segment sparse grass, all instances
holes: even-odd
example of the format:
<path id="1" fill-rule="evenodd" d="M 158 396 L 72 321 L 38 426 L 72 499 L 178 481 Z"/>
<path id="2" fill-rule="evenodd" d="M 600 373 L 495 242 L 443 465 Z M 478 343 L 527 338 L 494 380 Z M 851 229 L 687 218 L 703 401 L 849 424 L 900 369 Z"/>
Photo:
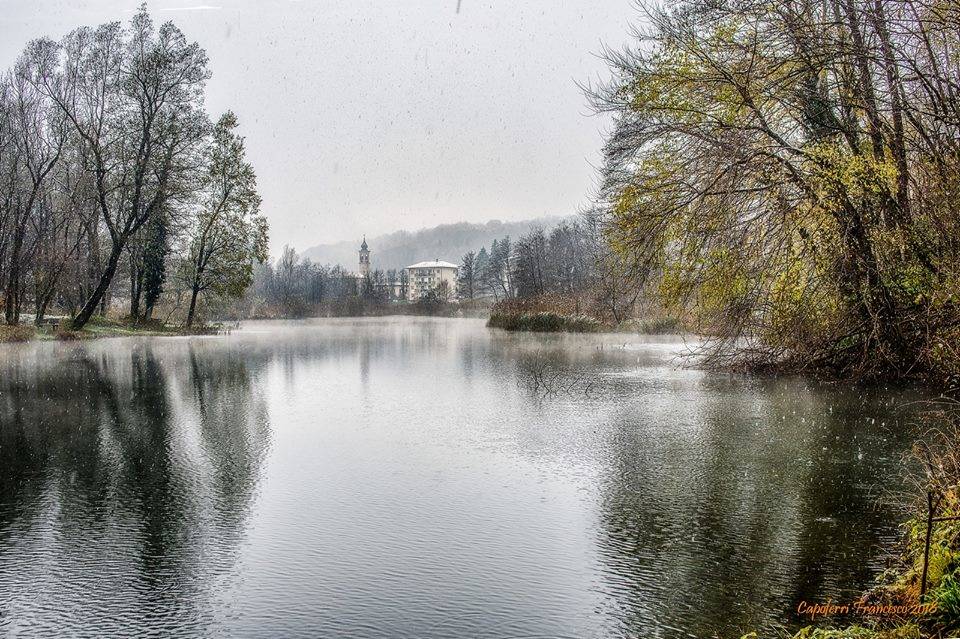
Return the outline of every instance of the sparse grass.
<path id="1" fill-rule="evenodd" d="M 933 600 L 937 603 L 938 613 L 944 624 L 948 627 L 955 630 L 960 624 L 960 569 L 956 569 L 953 573 L 942 580 L 939 587 L 933 593 Z M 953 626 L 949 625 L 952 620 Z"/>

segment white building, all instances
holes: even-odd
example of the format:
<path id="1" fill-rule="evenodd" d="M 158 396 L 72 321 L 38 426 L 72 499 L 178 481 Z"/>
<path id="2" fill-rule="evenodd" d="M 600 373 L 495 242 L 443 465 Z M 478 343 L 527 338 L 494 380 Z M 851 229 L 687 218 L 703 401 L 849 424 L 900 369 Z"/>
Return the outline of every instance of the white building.
<path id="1" fill-rule="evenodd" d="M 414 264 L 405 268 L 408 276 L 408 285 L 407 292 L 409 300 L 416 301 L 432 290 L 442 290 L 445 298 L 449 300 L 455 298 L 457 287 L 458 265 L 447 262 L 435 260 Z"/>

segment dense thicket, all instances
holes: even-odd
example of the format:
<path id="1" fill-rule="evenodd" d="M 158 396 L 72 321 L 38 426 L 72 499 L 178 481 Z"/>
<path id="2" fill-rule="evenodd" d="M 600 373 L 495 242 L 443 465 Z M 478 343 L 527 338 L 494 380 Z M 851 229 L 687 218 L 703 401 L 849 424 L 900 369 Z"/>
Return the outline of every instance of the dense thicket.
<path id="1" fill-rule="evenodd" d="M 462 299 L 489 296 L 499 299 L 514 297 L 531 297 L 548 293 L 574 294 L 593 284 L 600 247 L 603 241 L 589 215 L 579 219 L 560 223 L 548 232 L 537 226 L 514 241 L 509 236 L 493 241 L 489 250 L 485 246 L 478 252 L 471 251 L 463 256 L 459 271 L 459 295 Z"/>
<path id="2" fill-rule="evenodd" d="M 17 325 L 26 309 L 39 324 L 52 307 L 71 316 L 73 329 L 82 328 L 94 313 L 105 313 L 112 298 L 125 298 L 132 321 L 150 317 L 165 288 L 192 291 L 188 324 L 198 293 L 207 290 L 237 295 L 251 279 L 251 263 L 265 257 L 266 227 L 260 214 L 254 175 L 244 156 L 243 141 L 236 132 L 236 118 L 228 112 L 214 128 L 202 106 L 205 84 L 210 75 L 204 51 L 168 22 L 156 28 L 143 7 L 125 28 L 119 22 L 75 30 L 58 42 L 44 38 L 29 43 L 14 67 L 0 78 L 0 280 L 4 321 Z"/>
<path id="3" fill-rule="evenodd" d="M 824 368 L 855 375 L 944 375 L 960 370 L 960 334 L 957 311 L 960 185 L 960 5 L 940 0 L 788 0 L 772 3 L 753 0 L 682 0 L 645 8 L 646 18 L 633 49 L 608 54 L 616 80 L 592 92 L 599 109 L 615 113 L 617 123 L 606 148 L 603 195 L 611 244 L 671 305 L 693 314 L 701 330 L 714 338 L 714 362 Z"/>
<path id="4" fill-rule="evenodd" d="M 316 264 L 308 260 L 302 260 L 292 248 L 286 246 L 280 256 L 273 262 L 265 262 L 255 268 L 253 283 L 244 298 L 245 307 L 242 314 L 258 317 L 301 317 L 322 314 L 322 305 L 342 300 L 345 305 L 349 299 L 358 298 L 363 291 L 356 278 L 341 266 L 332 267 Z"/>

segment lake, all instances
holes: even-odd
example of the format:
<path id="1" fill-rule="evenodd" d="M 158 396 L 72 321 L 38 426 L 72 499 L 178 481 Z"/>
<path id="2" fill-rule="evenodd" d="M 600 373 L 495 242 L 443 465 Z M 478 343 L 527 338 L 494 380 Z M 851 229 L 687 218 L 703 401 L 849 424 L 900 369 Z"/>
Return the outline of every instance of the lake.
<path id="1" fill-rule="evenodd" d="M 856 599 L 884 566 L 886 544 L 897 537 L 897 515 L 884 495 L 901 488 L 900 467 L 913 438 L 897 392 L 836 387 L 798 378 L 762 379 L 693 370 L 676 358 L 685 346 L 678 336 L 512 334 L 486 329 L 482 320 L 399 318 L 246 323 L 227 337 L 133 338 L 0 345 L 0 634 L 73 636 L 414 637 L 736 637 L 745 632 L 796 628 L 799 602 Z"/>

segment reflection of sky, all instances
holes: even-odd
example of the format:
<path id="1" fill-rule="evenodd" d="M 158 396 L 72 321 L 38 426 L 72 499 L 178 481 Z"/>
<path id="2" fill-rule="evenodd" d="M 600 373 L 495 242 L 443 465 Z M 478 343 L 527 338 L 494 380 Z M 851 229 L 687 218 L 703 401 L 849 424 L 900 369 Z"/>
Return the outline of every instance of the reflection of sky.
<path id="1" fill-rule="evenodd" d="M 785 621 L 800 598 L 856 593 L 870 580 L 879 538 L 890 533 L 889 512 L 873 508 L 879 478 L 890 477 L 907 439 L 872 392 L 859 395 L 793 380 L 760 381 L 680 369 L 669 364 L 678 344 L 658 337 L 510 335 L 488 331 L 475 320 L 390 319 L 289 324 L 255 323 L 225 339 L 156 341 L 111 340 L 83 346 L 96 369 L 115 381 L 115 396 L 136 405 L 136 381 L 155 367 L 164 379 L 163 413 L 125 421 L 126 429 L 107 428 L 101 452 L 87 451 L 102 467 L 79 493 L 90 499 L 104 482 L 124 488 L 131 500 L 101 499 L 114 510 L 76 508 L 59 521 L 32 480 L 3 491 L 21 514 L 20 524 L 5 524 L 34 538 L 33 568 L 75 559 L 88 533 L 73 520 L 98 514 L 102 530 L 125 518 L 126 526 L 153 524 L 162 556 L 152 558 L 168 603 L 136 600 L 128 611 L 119 592 L 106 600 L 132 615 L 177 610 L 197 626 L 239 634 L 414 636 L 539 635 L 598 636 L 630 632 L 638 636 L 728 635 Z M 36 465 L 40 476 L 63 474 L 71 445 L 34 432 L 14 445 L 57 454 Z M 127 563 L 134 540 L 106 533 L 97 546 L 117 556 L 94 574 L 142 570 Z M 545 397 L 529 386 L 531 372 L 544 368 L 572 381 L 571 392 Z M 52 367 L 49 345 L 29 345 L 11 359 L 21 371 Z M 0 562 L 0 604 L 30 605 L 4 588 L 13 583 Z M 138 475 L 114 469 L 133 453 L 148 457 Z M 35 570 L 38 579 L 65 589 L 69 572 Z M 73 544 L 70 548 L 50 543 L 51 520 Z M 106 400 L 84 401 L 95 408 L 86 419 L 103 421 Z M 164 517 L 133 502 L 155 497 Z M 92 380 L 68 375 L 57 373 L 80 388 Z M 0 518 L 0 546 L 21 543 L 4 534 Z M 30 374 L 12 384 L 28 389 Z M 148 417 L 162 429 L 144 429 Z"/>

